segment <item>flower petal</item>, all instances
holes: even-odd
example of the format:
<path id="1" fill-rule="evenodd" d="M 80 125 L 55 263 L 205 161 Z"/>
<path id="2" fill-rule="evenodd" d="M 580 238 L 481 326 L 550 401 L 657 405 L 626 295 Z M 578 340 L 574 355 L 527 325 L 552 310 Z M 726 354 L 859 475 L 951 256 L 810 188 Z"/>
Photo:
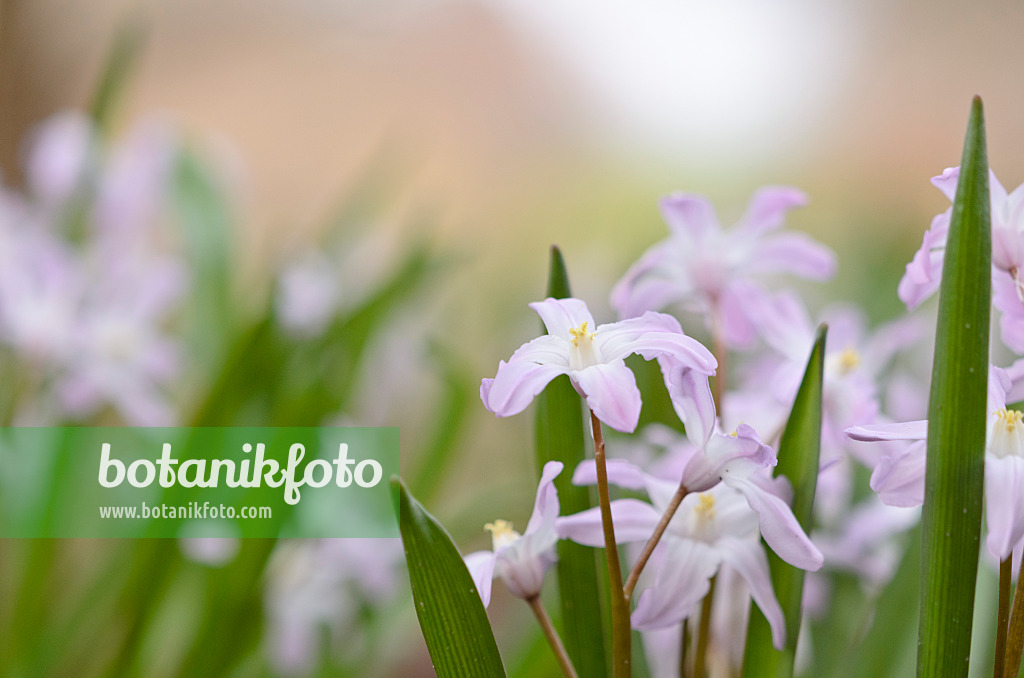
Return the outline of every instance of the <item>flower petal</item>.
<path id="1" fill-rule="evenodd" d="M 934 293 L 939 287 L 951 212 L 947 210 L 934 218 L 929 229 L 924 236 L 921 248 L 916 253 L 906 267 L 905 273 L 898 284 L 898 295 L 910 311 Z"/>
<path id="2" fill-rule="evenodd" d="M 562 338 L 551 335 L 542 335 L 521 346 L 512 356 L 508 362 L 531 362 L 539 364 L 569 367 L 571 354 L 569 342 Z"/>
<path id="3" fill-rule="evenodd" d="M 630 433 L 634 431 L 638 422 L 642 404 L 640 393 L 633 374 L 621 359 L 610 363 L 593 365 L 571 374 L 585 398 L 589 407 L 600 421 L 621 432 Z"/>
<path id="4" fill-rule="evenodd" d="M 557 461 L 548 461 L 543 468 L 541 478 L 539 482 L 534 509 L 526 529 L 524 536 L 537 531 L 544 526 L 552 529 L 560 510 L 557 491 L 554 485 L 554 480 L 563 471 L 564 463 Z"/>
<path id="5" fill-rule="evenodd" d="M 781 650 L 784 646 L 786 639 L 786 630 L 784 614 L 773 590 L 768 561 L 760 541 L 725 538 L 718 542 L 718 547 L 722 555 L 724 563 L 736 570 L 747 583 L 754 601 L 762 611 L 771 628 L 774 648 Z"/>
<path id="6" fill-rule="evenodd" d="M 610 502 L 613 523 L 617 543 L 622 543 L 638 541 L 646 542 L 651 536 L 660 519 L 660 514 L 648 503 L 633 499 L 622 499 Z M 558 518 L 556 522 L 556 529 L 559 536 L 587 546 L 604 547 L 605 543 L 600 507 L 595 507 L 579 513 Z"/>
<path id="7" fill-rule="evenodd" d="M 552 379 L 568 372 L 567 368 L 553 365 L 542 365 L 524 361 L 517 361 L 509 363 L 501 361 L 495 379 L 482 379 L 480 394 L 485 407 L 499 417 L 512 416 L 524 410 L 535 396 L 539 394 Z"/>
<path id="8" fill-rule="evenodd" d="M 863 441 L 920 440 L 924 440 L 927 436 L 927 420 L 918 420 L 909 422 L 878 424 L 850 427 L 845 430 L 846 434 L 854 440 Z"/>
<path id="9" fill-rule="evenodd" d="M 686 436 L 693 445 L 703 448 L 715 429 L 716 413 L 714 402 L 707 375 L 696 371 L 670 357 L 659 360 L 674 409 L 685 427 Z"/>
<path id="10" fill-rule="evenodd" d="M 805 206 L 808 202 L 806 194 L 792 187 L 772 186 L 766 186 L 756 191 L 750 202 L 739 226 L 745 236 L 756 236 L 779 228 L 790 210 Z"/>
<path id="11" fill-rule="evenodd" d="M 786 232 L 766 238 L 759 243 L 756 252 L 748 265 L 747 270 L 752 273 L 756 272 L 767 273 L 784 272 L 814 280 L 826 280 L 835 273 L 837 261 L 835 253 L 829 248 L 805 234 L 796 232 Z"/>
<path id="12" fill-rule="evenodd" d="M 709 350 L 696 340 L 684 334 L 678 320 L 666 314 L 650 311 L 637 318 L 633 318 L 611 324 L 599 326 L 596 341 L 601 354 L 606 361 L 621 359 L 635 353 L 649 360 L 664 356 L 670 356 L 682 363 L 705 374 L 714 374 L 717 362 Z"/>
<path id="13" fill-rule="evenodd" d="M 610 303 L 621 318 L 625 319 L 639 316 L 648 311 L 657 311 L 689 297 L 692 286 L 680 274 L 674 250 L 671 241 L 663 241 L 647 250 L 616 284 L 611 293 Z"/>
<path id="14" fill-rule="evenodd" d="M 607 474 L 609 483 L 623 488 L 637 491 L 645 489 L 649 476 L 637 466 L 622 459 L 610 459 L 606 461 Z M 574 473 L 572 481 L 574 485 L 584 486 L 597 484 L 596 464 L 594 460 L 588 459 L 579 463 Z"/>
<path id="15" fill-rule="evenodd" d="M 464 560 L 483 602 L 484 607 L 488 607 L 490 598 L 496 560 L 495 554 L 490 551 L 479 551 L 466 555 Z"/>
<path id="16" fill-rule="evenodd" d="M 702 196 L 677 192 L 663 198 L 660 202 L 660 206 L 663 217 L 673 234 L 687 238 L 692 244 L 699 244 L 709 232 L 720 230 L 720 226 L 714 208 L 710 202 Z"/>
<path id="17" fill-rule="evenodd" d="M 869 485 L 879 496 L 882 501 L 890 506 L 910 507 L 922 505 L 924 499 L 925 479 L 926 441 L 922 439 L 898 451 L 884 455 L 872 474 Z"/>
<path id="18" fill-rule="evenodd" d="M 579 328 L 585 321 L 590 328 L 595 326 L 594 320 L 584 301 L 575 298 L 555 299 L 550 297 L 542 301 L 528 304 L 541 318 L 549 334 L 557 337 L 568 338 L 570 329 Z"/>
<path id="19" fill-rule="evenodd" d="M 767 491 L 751 480 L 727 475 L 722 481 L 727 485 L 741 492 L 752 509 L 760 515 L 760 531 L 765 541 L 779 557 L 794 566 L 809 571 L 816 571 L 823 565 L 823 557 L 819 550 L 813 545 L 787 504 L 779 497 Z"/>
<path id="20" fill-rule="evenodd" d="M 713 548 L 702 542 L 685 539 L 667 538 L 662 545 L 664 553 L 657 563 L 651 563 L 657 567 L 654 579 L 654 585 L 641 593 L 631 618 L 632 626 L 637 629 L 659 628 L 672 625 L 693 614 L 696 604 L 702 600 L 710 588 L 709 580 L 718 570 L 722 556 Z"/>
<path id="21" fill-rule="evenodd" d="M 1004 560 L 1011 552 L 1016 544 L 1024 537 L 1024 458 L 1017 456 L 1008 456 L 1000 458 L 990 453 L 985 456 L 985 483 L 987 534 L 986 545 L 990 553 L 1000 561 Z"/>

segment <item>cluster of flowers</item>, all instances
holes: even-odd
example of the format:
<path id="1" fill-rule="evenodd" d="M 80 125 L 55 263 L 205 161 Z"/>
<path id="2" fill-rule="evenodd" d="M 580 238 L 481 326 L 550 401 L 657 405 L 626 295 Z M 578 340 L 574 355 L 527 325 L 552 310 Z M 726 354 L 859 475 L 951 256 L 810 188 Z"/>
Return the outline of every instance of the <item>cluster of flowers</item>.
<path id="1" fill-rule="evenodd" d="M 185 266 L 159 225 L 165 221 L 167 188 L 179 142 L 173 128 L 153 120 L 137 127 L 117 146 L 107 148 L 91 118 L 80 112 L 66 112 L 50 118 L 38 128 L 27 149 L 25 194 L 0 185 L 0 344 L 18 357 L 19 373 L 15 382 L 21 398 L 7 419 L 24 426 L 88 420 L 110 407 L 129 425 L 171 425 L 176 418 L 168 390 L 179 363 L 180 346 L 168 329 L 186 286 Z"/>
<path id="2" fill-rule="evenodd" d="M 583 301 L 549 299 L 530 305 L 541 316 L 548 333 L 522 346 L 480 387 L 484 407 L 501 417 L 519 413 L 558 375 L 567 375 L 597 420 L 623 433 L 636 431 L 642 398 L 624 358 L 633 353 L 658 362 L 685 436 L 653 424 L 644 431 L 632 461 L 611 458 L 607 463 L 608 482 L 648 497 L 610 502 L 616 541 L 646 543 L 666 516 L 671 516 L 639 581 L 640 594 L 630 620 L 635 629 L 672 633 L 647 635 L 652 665 L 678 666 L 679 624 L 698 615 L 713 576 L 720 578 L 714 611 L 715 627 L 732 630 L 711 638 L 724 662 L 741 662 L 746 615 L 751 597 L 768 619 L 777 648 L 785 642 L 785 621 L 772 586 L 762 540 L 784 560 L 809 572 L 824 566 L 857 574 L 866 586 L 877 588 L 890 579 L 899 556 L 898 535 L 918 522 L 922 502 L 926 421 L 892 425 L 893 420 L 921 418 L 927 400 L 923 377 L 930 351 L 917 348 L 927 336 L 928 321 L 911 315 L 867 333 L 863 312 L 851 307 L 830 308 L 820 316 L 830 326 L 825 359 L 821 461 L 813 538 L 809 538 L 788 508 L 792 490 L 784 476 L 773 477 L 777 443 L 793 403 L 814 338 L 814 324 L 801 298 L 792 290 L 772 291 L 765 282 L 780 272 L 823 281 L 834 273 L 835 257 L 829 249 L 802 234 L 780 231 L 786 214 L 806 201 L 794 188 L 764 188 L 756 194 L 737 227 L 723 231 L 709 202 L 699 196 L 674 194 L 660 203 L 671 236 L 649 249 L 612 290 L 611 304 L 622 320 L 596 327 Z M 594 546 L 604 546 L 600 509 L 560 517 L 553 480 L 563 469 L 553 461 L 544 468 L 533 515 L 522 536 L 503 520 L 487 526 L 493 535 L 493 550 L 470 554 L 465 560 L 486 604 L 492 577 L 500 577 L 516 597 L 537 597 L 560 538 Z M 1012 383 L 1024 370 L 1019 363 L 1006 372 L 993 368 L 987 480 L 989 551 L 1002 560 L 1024 535 L 1024 503 L 1018 495 L 1024 464 L 1024 422 L 1004 405 L 1018 399 Z M 1008 196 L 993 178 L 994 287 L 1005 343 L 1013 350 L 1024 350 L 1024 188 Z M 950 210 L 937 217 L 899 286 L 899 296 L 911 310 L 937 289 Z M 805 611 L 821 610 L 827 601 L 827 578 L 811 576 L 804 599 Z M 679 311 L 683 322 L 700 321 L 709 333 L 714 353 L 684 333 L 679 319 L 663 311 Z M 853 481 L 857 463 L 871 469 L 874 494 L 860 500 Z M 574 484 L 596 483 L 595 461 L 587 460 L 574 470 Z M 932 180 L 951 200 L 955 191 L 956 169 Z M 739 359 L 735 377 L 724 373 L 732 351 Z M 668 649 L 659 638 L 675 639 Z"/>

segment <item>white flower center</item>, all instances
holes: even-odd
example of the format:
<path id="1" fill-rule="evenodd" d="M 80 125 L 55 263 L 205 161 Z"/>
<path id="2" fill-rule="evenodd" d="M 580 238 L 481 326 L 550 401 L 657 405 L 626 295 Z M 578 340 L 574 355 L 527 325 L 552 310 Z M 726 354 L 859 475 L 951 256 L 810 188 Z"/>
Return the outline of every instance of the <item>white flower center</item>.
<path id="1" fill-rule="evenodd" d="M 573 348 L 571 352 L 570 368 L 574 370 L 581 370 L 602 362 L 598 353 L 594 340 L 597 335 L 596 331 L 588 332 L 588 322 L 584 321 L 578 328 L 569 329 L 569 333 L 571 337 L 570 342 Z"/>
<path id="2" fill-rule="evenodd" d="M 492 550 L 496 552 L 500 549 L 513 543 L 522 536 L 512 528 L 512 523 L 504 520 L 496 520 L 495 522 L 486 524 L 483 528 L 492 533 Z"/>
<path id="3" fill-rule="evenodd" d="M 827 369 L 839 376 L 845 376 L 856 370 L 861 365 L 861 356 L 854 348 L 848 347 L 838 354 L 829 356 Z"/>
<path id="4" fill-rule="evenodd" d="M 989 448 L 996 456 L 1001 458 L 1013 455 L 1018 456 L 1024 456 L 1024 414 L 1018 411 L 1002 408 L 996 411 L 989 443 Z"/>
<path id="5" fill-rule="evenodd" d="M 715 497 L 709 493 L 702 493 L 697 496 L 698 502 L 690 512 L 689 521 L 689 528 L 690 538 L 708 541 L 713 539 L 715 532 Z"/>

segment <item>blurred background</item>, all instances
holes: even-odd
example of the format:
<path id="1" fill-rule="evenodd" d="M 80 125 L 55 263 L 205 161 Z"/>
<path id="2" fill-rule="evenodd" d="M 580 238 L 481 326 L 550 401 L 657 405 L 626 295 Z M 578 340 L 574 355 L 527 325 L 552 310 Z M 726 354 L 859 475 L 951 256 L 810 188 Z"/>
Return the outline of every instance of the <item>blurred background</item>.
<path id="1" fill-rule="evenodd" d="M 536 331 L 537 319 L 525 305 L 543 296 L 549 245 L 563 248 L 576 295 L 586 299 L 600 322 L 611 317 L 607 293 L 633 260 L 666 233 L 656 200 L 673 189 L 705 194 L 718 206 L 724 225 L 739 217 L 751 192 L 763 184 L 794 184 L 812 200 L 787 221 L 835 249 L 841 270 L 833 282 L 806 289 L 813 306 L 835 299 L 861 303 L 876 323 L 903 312 L 894 289 L 932 216 L 949 205 L 928 179 L 958 162 L 971 95 L 985 99 L 991 166 L 1010 189 L 1024 178 L 1023 7 L 1005 2 L 726 0 L 717 2 L 538 0 L 236 0 L 116 1 L 0 0 L 0 176 L 8 190 L 32 193 L 28 141 L 43 120 L 61 111 L 89 109 L 119 30 L 136 26 L 141 43 L 108 124 L 114 143 L 143 118 L 172 125 L 218 186 L 234 252 L 225 282 L 242 319 L 212 363 L 223 364 L 263 323 L 291 260 L 335 232 L 355 255 L 335 260 L 357 303 L 406 275 L 407 293 L 380 300 L 383 311 L 343 369 L 346 390 L 320 411 L 295 398 L 273 415 L 284 426 L 330 421 L 402 427 L 404 471 L 420 480 L 424 502 L 448 527 L 464 552 L 487 544 L 482 522 L 502 517 L 525 522 L 535 486 L 529 416 L 498 422 L 478 403 L 478 381 Z M 163 645 L 159 638 L 198 615 L 206 630 L 253 622 L 246 647 L 203 675 L 431 675 L 399 564 L 393 580 L 358 586 L 369 600 L 381 589 L 393 594 L 374 624 L 360 624 L 361 602 L 341 624 L 334 609 L 274 614 L 276 580 L 264 565 L 299 560 L 306 573 L 358 558 L 315 545 L 296 555 L 269 546 L 233 579 L 244 583 L 235 617 L 212 618 L 210 593 L 239 556 L 161 552 L 166 546 L 94 543 L 37 545 L 8 541 L 0 600 L 37 592 L 45 602 L 15 639 L 9 605 L 5 657 L 25 675 L 69 675 L 66 663 L 103 655 L 79 675 L 177 675 L 196 663 L 186 638 Z M 540 646 L 524 607 L 499 593 L 491 607 L 502 649 Z M 191 422 L 200 399 L 232 382 L 191 366 L 184 386 L 169 389 L 176 422 Z M 115 596 L 88 587 L 127 561 L 140 573 Z M 49 586 L 69 568 L 84 591 L 72 612 L 51 603 L 65 592 Z M 265 411 L 239 405 L 203 414 L 211 425 L 251 422 Z M 182 570 L 151 592 L 145 585 L 151 562 L 167 557 Z M 112 628 L 98 637 L 58 633 L 88 623 L 93 611 Z M 28 586 L 21 576 L 40 562 L 55 564 L 49 579 Z M 110 621 L 124 605 L 149 622 L 138 629 Z M 530 650 L 516 649 L 514 663 L 531 676 Z M 364 556 L 385 558 L 392 546 L 369 544 Z M 295 624 L 316 631 L 288 646 Z M 272 394 L 283 387 L 267 375 L 259 387 Z M 60 656 L 42 666 L 31 663 L 39 651 Z M 271 360 L 296 355 L 286 341 Z"/>

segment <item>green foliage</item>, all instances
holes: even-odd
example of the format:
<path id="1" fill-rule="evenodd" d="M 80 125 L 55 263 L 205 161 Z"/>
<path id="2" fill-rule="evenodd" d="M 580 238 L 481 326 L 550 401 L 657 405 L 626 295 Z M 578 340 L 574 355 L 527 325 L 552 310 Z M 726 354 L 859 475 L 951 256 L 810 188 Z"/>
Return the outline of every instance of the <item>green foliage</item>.
<path id="1" fill-rule="evenodd" d="M 597 550 L 563 539 L 558 545 L 559 560 L 557 568 L 563 627 L 562 640 L 581 678 L 602 678 L 607 675 L 604 632 L 605 626 L 601 603 L 605 588 L 601 586 L 600 563 L 604 562 L 603 550 Z M 538 474 L 547 461 L 561 461 L 566 469 L 555 481 L 563 516 L 587 510 L 595 505 L 590 488 L 573 485 L 571 479 L 576 466 L 585 458 L 587 448 L 584 432 L 583 406 L 580 397 L 564 374 L 551 382 L 537 399 L 535 437 Z M 558 298 L 571 297 L 567 271 L 558 247 L 552 247 L 548 289 L 548 296 Z"/>
<path id="2" fill-rule="evenodd" d="M 812 511 L 818 476 L 821 441 L 822 402 L 825 344 L 827 329 L 824 325 L 819 328 L 795 402 L 779 445 L 776 476 L 785 476 L 793 486 L 793 513 L 808 534 L 813 520 Z M 744 664 L 744 675 L 749 677 L 769 675 L 782 678 L 793 675 L 797 644 L 801 622 L 804 571 L 788 564 L 770 551 L 769 558 L 774 589 L 786 619 L 786 646 L 780 651 L 773 648 L 770 626 L 760 610 L 752 603 Z"/>
<path id="3" fill-rule="evenodd" d="M 991 280 L 991 240 L 989 178 L 982 101 L 975 97 L 966 135 L 960 173 L 947 242 L 941 286 L 929 409 L 925 497 L 922 518 L 923 528 L 918 669 L 920 677 L 968 675 L 973 611 L 981 529 L 986 418 Z"/>
<path id="4" fill-rule="evenodd" d="M 506 676 L 492 631 L 478 591 L 463 560 L 447 532 L 412 496 L 398 478 L 392 480 L 392 488 L 398 509 L 398 516 L 417 616 L 438 678 L 502 678 Z"/>

